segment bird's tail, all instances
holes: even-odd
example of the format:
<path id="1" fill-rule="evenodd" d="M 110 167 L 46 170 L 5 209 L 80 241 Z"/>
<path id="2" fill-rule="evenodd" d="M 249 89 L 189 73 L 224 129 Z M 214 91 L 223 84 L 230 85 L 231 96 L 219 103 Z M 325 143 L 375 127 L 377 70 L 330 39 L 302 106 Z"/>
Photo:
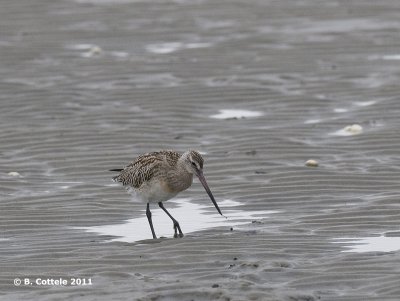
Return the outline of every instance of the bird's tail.
<path id="1" fill-rule="evenodd" d="M 114 177 L 111 179 L 115 182 L 119 182 L 119 175 L 118 175 Z M 124 169 L 111 169 L 108 171 L 119 172 L 120 172 Z"/>

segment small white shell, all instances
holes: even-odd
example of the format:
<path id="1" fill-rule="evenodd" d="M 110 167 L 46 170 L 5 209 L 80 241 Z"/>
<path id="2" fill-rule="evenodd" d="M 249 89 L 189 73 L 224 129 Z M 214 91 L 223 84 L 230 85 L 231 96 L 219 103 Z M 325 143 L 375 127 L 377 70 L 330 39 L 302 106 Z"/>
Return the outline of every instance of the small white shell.
<path id="1" fill-rule="evenodd" d="M 363 132 L 363 128 L 361 125 L 357 124 L 352 124 L 354 125 L 349 125 L 335 132 L 330 134 L 330 135 L 339 136 L 349 136 L 361 134 Z"/>
<path id="2" fill-rule="evenodd" d="M 311 167 L 317 167 L 319 165 L 318 161 L 311 159 L 310 159 L 306 161 L 305 164 L 306 166 Z"/>
<path id="3" fill-rule="evenodd" d="M 13 172 L 9 172 L 8 175 L 14 177 L 22 177 L 18 172 L 12 171 Z"/>
<path id="4" fill-rule="evenodd" d="M 89 49 L 81 55 L 84 57 L 93 57 L 101 55 L 103 51 L 99 46 L 94 45 Z"/>
<path id="5" fill-rule="evenodd" d="M 354 124 L 352 125 L 347 126 L 343 129 L 346 133 L 347 132 L 353 135 L 360 134 L 363 130 L 362 126 L 361 126 L 358 124 Z"/>

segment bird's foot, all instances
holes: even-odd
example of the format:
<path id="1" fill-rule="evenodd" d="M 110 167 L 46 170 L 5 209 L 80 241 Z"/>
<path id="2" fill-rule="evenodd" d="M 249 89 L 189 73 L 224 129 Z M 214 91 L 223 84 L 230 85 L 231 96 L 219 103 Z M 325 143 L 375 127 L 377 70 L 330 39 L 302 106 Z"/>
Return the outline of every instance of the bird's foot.
<path id="1" fill-rule="evenodd" d="M 183 233 L 178 233 L 180 234 L 176 233 L 174 234 L 174 238 L 182 238 L 184 236 Z"/>
<path id="2" fill-rule="evenodd" d="M 177 237 L 182 238 L 184 236 L 182 231 L 180 227 L 178 222 L 174 221 L 174 238 L 179 238 Z M 178 232 L 179 230 L 179 234 L 178 236 Z"/>

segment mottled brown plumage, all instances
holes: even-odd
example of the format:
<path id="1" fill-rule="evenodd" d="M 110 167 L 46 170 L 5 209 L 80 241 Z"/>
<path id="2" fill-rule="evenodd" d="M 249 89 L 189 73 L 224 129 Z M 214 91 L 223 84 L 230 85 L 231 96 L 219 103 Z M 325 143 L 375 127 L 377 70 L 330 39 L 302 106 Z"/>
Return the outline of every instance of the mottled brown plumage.
<path id="1" fill-rule="evenodd" d="M 140 188 L 142 184 L 146 182 L 151 180 L 154 176 L 160 176 L 163 172 L 163 168 L 167 168 L 171 169 L 175 168 L 177 162 L 181 155 L 179 153 L 172 151 L 161 151 L 157 152 L 153 152 L 145 154 L 139 156 L 131 163 L 124 168 L 118 176 L 114 177 L 114 180 L 120 182 L 125 186 L 130 186 L 134 188 Z"/>
<path id="2" fill-rule="evenodd" d="M 201 155 L 197 151 L 191 150 L 182 154 L 174 151 L 162 150 L 164 151 L 152 152 L 138 156 L 134 161 L 122 169 L 115 169 L 112 171 L 119 171 L 119 174 L 113 178 L 116 182 L 121 182 L 135 197 L 134 199 L 147 203 L 147 209 L 146 213 L 152 230 L 153 238 L 156 238 L 151 219 L 151 213 L 149 209 L 149 203 L 157 202 L 160 206 L 174 222 L 175 236 L 177 236 L 177 229 L 182 237 L 183 235 L 178 223 L 163 206 L 162 202 L 171 199 L 180 192 L 187 189 L 191 186 L 194 174 L 198 177 L 219 213 L 222 214 L 207 184 L 202 172 L 204 161 Z"/>

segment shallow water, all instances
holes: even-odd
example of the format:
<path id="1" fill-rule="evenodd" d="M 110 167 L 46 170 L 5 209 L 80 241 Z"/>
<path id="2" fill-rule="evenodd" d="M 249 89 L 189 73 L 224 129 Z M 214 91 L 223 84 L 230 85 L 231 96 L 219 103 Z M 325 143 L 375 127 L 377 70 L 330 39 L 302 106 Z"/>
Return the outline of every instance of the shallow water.
<path id="1" fill-rule="evenodd" d="M 394 252 L 400 250 L 400 237 L 395 237 L 389 236 L 381 235 L 377 236 L 354 238 L 343 238 L 337 239 L 336 243 L 340 243 L 345 245 L 344 248 L 346 249 L 341 252 L 353 252 L 357 253 L 372 252 Z"/>
<path id="2" fill-rule="evenodd" d="M 249 118 L 258 117 L 263 115 L 262 112 L 252 111 L 247 110 L 229 109 L 221 109 L 219 113 L 219 114 L 212 115 L 210 116 L 211 118 L 220 119 L 227 119 L 238 118 L 236 119 L 245 118 Z"/>
<path id="3" fill-rule="evenodd" d="M 171 203 L 174 209 L 167 209 L 180 224 L 182 231 L 186 234 L 198 231 L 220 227 L 224 227 L 229 229 L 235 226 L 247 224 L 260 219 L 267 218 L 269 214 L 277 213 L 277 211 L 269 210 L 254 210 L 256 211 L 241 210 L 235 207 L 243 205 L 239 202 L 228 200 L 219 201 L 218 203 L 226 218 L 216 213 L 212 204 L 210 205 L 193 203 L 190 199 L 176 199 L 166 202 L 166 209 Z M 117 237 L 108 241 L 134 242 L 152 238 L 152 236 L 145 212 L 143 212 L 142 217 L 127 220 L 122 224 L 87 227 L 81 227 L 75 228 L 100 235 L 113 236 Z M 159 208 L 155 210 L 151 208 L 152 218 L 157 237 L 173 237 L 173 233 L 172 220 Z"/>

